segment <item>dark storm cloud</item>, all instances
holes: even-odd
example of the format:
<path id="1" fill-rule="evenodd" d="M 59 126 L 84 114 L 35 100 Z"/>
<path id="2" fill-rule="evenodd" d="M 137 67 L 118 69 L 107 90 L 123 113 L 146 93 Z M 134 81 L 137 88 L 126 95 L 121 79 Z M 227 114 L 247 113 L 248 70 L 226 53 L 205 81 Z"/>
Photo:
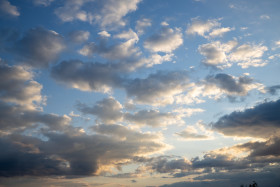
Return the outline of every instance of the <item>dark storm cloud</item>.
<path id="1" fill-rule="evenodd" d="M 279 135 L 280 125 L 279 127 L 280 121 L 280 100 L 275 101 L 267 102 L 255 106 L 255 107 L 241 111 L 236 111 L 228 115 L 223 116 L 216 122 L 212 124 L 214 129 L 228 136 L 234 136 L 245 137 L 249 136 L 254 137 L 268 138 L 274 135 Z"/>
<path id="2" fill-rule="evenodd" d="M 43 29 L 45 28 L 37 27 L 39 28 L 34 28 L 29 30 L 20 40 L 15 43 L 13 48 L 11 50 L 14 54 L 18 56 L 23 62 L 34 67 L 46 67 L 55 60 L 58 56 L 64 49 L 65 47 L 63 38 L 57 33 L 55 31 L 49 30 Z"/>

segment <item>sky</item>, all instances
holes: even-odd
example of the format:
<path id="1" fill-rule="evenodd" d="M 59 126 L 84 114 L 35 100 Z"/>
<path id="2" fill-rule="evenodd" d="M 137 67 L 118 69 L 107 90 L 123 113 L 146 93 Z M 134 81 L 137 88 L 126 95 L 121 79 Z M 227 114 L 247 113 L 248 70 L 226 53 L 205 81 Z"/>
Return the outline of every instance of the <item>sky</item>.
<path id="1" fill-rule="evenodd" d="M 94 0 L 0 0 L 0 187 L 75 186 L 124 187 L 132 186 L 191 187 L 234 187 L 252 184 L 255 180 L 259 186 L 280 186 L 280 80 L 280 0 Z"/>

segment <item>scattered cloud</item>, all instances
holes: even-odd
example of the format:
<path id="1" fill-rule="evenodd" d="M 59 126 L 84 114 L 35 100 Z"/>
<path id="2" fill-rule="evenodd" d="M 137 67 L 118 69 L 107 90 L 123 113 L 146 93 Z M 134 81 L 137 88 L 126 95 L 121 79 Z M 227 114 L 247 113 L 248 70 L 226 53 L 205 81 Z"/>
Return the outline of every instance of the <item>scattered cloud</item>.
<path id="1" fill-rule="evenodd" d="M 144 32 L 146 28 L 151 26 L 152 25 L 151 21 L 152 22 L 150 19 L 144 18 L 143 19 L 137 20 L 136 24 L 135 29 L 136 30 L 138 35 L 140 35 L 144 34 Z"/>
<path id="2" fill-rule="evenodd" d="M 159 32 L 149 37 L 144 43 L 144 47 L 147 49 L 148 49 L 153 52 L 163 52 L 170 53 L 176 49 L 181 45 L 183 44 L 182 34 L 181 33 L 180 29 L 174 29 L 176 30 L 167 27 L 163 27 Z"/>
<path id="3" fill-rule="evenodd" d="M 270 18 L 270 16 L 268 15 L 264 15 L 266 14 L 262 15 L 261 14 L 260 19 L 265 20 L 269 20 Z"/>
<path id="4" fill-rule="evenodd" d="M 74 42 L 79 43 L 85 42 L 89 39 L 90 35 L 90 32 L 81 30 L 76 30 L 78 31 L 73 31 L 69 33 L 70 40 Z"/>
<path id="5" fill-rule="evenodd" d="M 0 0 L 0 16 L 2 15 L 6 15 L 14 17 L 20 16 L 20 13 L 17 7 L 13 5 L 7 0 Z"/>
<path id="6" fill-rule="evenodd" d="M 278 101 L 265 102 L 243 111 L 236 111 L 228 115 L 222 116 L 217 122 L 213 123 L 213 128 L 219 132 L 227 136 L 246 137 L 268 138 L 272 136 L 279 136 L 280 131 L 279 130 L 279 115 L 278 115 L 280 104 L 280 100 L 276 100 Z"/>

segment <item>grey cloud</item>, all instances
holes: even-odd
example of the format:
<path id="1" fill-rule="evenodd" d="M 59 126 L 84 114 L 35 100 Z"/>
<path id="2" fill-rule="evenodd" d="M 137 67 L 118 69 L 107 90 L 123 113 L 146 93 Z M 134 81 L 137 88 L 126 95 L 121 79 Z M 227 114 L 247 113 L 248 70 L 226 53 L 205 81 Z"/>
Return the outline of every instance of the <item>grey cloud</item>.
<path id="1" fill-rule="evenodd" d="M 93 128 L 98 134 L 90 135 L 82 134 L 76 135 L 60 133 L 53 133 L 47 132 L 43 134 L 48 138 L 44 141 L 38 138 L 21 135 L 13 135 L 1 137 L 0 142 L 2 150 L 0 154 L 0 174 L 7 177 L 27 175 L 32 176 L 78 176 L 98 175 L 105 167 L 116 167 L 116 165 L 121 165 L 129 160 L 132 160 L 134 156 L 147 155 L 160 151 L 166 147 L 166 144 L 160 141 L 158 135 L 148 134 L 137 132 L 129 129 L 123 126 L 115 125 L 100 125 Z"/>
<path id="2" fill-rule="evenodd" d="M 34 67 L 46 67 L 55 60 L 58 56 L 64 49 L 65 47 L 63 39 L 59 34 L 54 31 L 48 30 L 41 28 L 36 28 L 29 30 L 20 40 L 16 42 L 14 46 L 11 50 L 24 61 L 24 63 L 28 64 Z"/>
<path id="3" fill-rule="evenodd" d="M 158 72 L 154 74 L 150 74 L 147 78 L 141 79 L 138 78 L 127 82 L 125 86 L 124 86 L 129 97 L 134 97 L 137 102 L 142 103 L 146 103 L 154 105 L 163 105 L 170 104 L 174 102 L 174 96 L 183 92 L 188 83 L 188 77 L 187 72 L 180 71 L 182 72 Z"/>
<path id="4" fill-rule="evenodd" d="M 111 97 L 110 98 L 106 98 L 102 100 L 97 102 L 93 107 L 91 107 L 85 104 L 79 103 L 77 105 L 78 110 L 82 112 L 84 114 L 89 114 L 94 115 L 104 123 L 110 124 L 111 123 L 115 123 L 121 120 L 123 116 L 122 110 L 122 106 L 118 101 Z"/>
<path id="5" fill-rule="evenodd" d="M 89 39 L 90 35 L 91 34 L 87 31 L 81 30 L 76 30 L 78 31 L 73 31 L 69 33 L 69 39 L 74 42 L 79 43 L 85 42 Z"/>
<path id="6" fill-rule="evenodd" d="M 113 65 L 109 64 L 95 63 L 85 63 L 81 61 L 77 60 L 73 60 L 69 61 L 64 61 L 57 65 L 52 68 L 51 73 L 52 77 L 59 82 L 63 83 L 70 87 L 79 89 L 85 91 L 89 91 L 106 92 L 110 91 L 112 87 L 120 87 L 123 81 L 121 77 L 117 74 L 116 70 Z"/>
<path id="7" fill-rule="evenodd" d="M 277 101 L 266 102 L 255 106 L 255 107 L 241 111 L 237 111 L 230 114 L 222 117 L 216 122 L 212 124 L 214 129 L 228 136 L 232 136 L 247 137 L 247 136 L 254 137 L 268 138 L 274 135 L 279 135 L 279 128 L 280 120 L 279 116 L 280 108 L 280 100 L 275 100 Z"/>
<path id="8" fill-rule="evenodd" d="M 275 95 L 280 88 L 280 85 L 275 85 L 273 86 L 267 87 L 266 89 L 270 94 Z"/>
<path id="9" fill-rule="evenodd" d="M 159 173 L 171 173 L 177 171 L 175 170 L 179 170 L 182 172 L 191 169 L 191 162 L 183 158 L 176 159 L 172 159 L 170 160 L 166 158 L 162 157 L 158 157 L 151 163 L 149 163 L 149 167 L 150 166 L 152 170 L 154 170 Z"/>
<path id="10" fill-rule="evenodd" d="M 0 16 L 3 15 L 14 16 L 12 17 L 19 16 L 20 14 L 20 12 L 19 12 L 17 7 L 13 5 L 7 0 L 0 0 Z"/>
<path id="11" fill-rule="evenodd" d="M 167 27 L 163 27 L 159 32 L 149 37 L 144 43 L 144 47 L 152 51 L 153 52 L 163 52 L 170 53 L 174 50 L 178 48 L 183 42 L 181 31 L 178 29 L 173 30 L 173 29 Z"/>
<path id="12" fill-rule="evenodd" d="M 11 102 L 22 106 L 23 107 L 30 109 L 34 109 L 42 103 L 44 99 L 42 95 L 41 96 L 42 85 L 41 85 L 37 82 L 33 80 L 33 75 L 31 71 L 21 66 L 10 66 L 1 63 L 0 66 L 0 72 L 1 76 L 0 85 L 0 99 L 3 101 L 7 102 Z"/>
<path id="13" fill-rule="evenodd" d="M 156 127 L 160 127 L 173 124 L 179 123 L 180 119 L 180 118 L 175 115 L 171 113 L 166 113 L 160 112 L 156 110 L 140 110 L 140 111 L 133 113 L 135 114 L 127 113 L 126 113 L 124 117 L 128 122 L 141 126 L 147 125 L 148 126 Z"/>
<path id="14" fill-rule="evenodd" d="M 175 134 L 186 140 L 206 140 L 210 138 L 209 136 L 205 135 L 192 132 L 190 132 L 186 130 L 182 131 Z"/>

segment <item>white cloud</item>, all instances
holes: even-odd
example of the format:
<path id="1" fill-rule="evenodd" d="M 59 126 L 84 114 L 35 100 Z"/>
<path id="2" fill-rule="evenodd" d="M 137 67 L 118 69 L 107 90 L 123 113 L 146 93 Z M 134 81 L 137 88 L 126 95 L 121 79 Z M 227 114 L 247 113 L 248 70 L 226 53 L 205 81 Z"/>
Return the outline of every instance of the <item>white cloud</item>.
<path id="1" fill-rule="evenodd" d="M 2 13 L 6 15 L 13 16 L 19 16 L 20 14 L 20 12 L 19 12 L 17 7 L 13 5 L 11 5 L 11 3 L 7 0 L 0 0 L 0 13 Z"/>
<path id="2" fill-rule="evenodd" d="M 33 3 L 36 5 L 44 6 L 48 6 L 55 0 L 33 0 Z"/>
<path id="3" fill-rule="evenodd" d="M 206 21 L 202 21 L 196 18 L 194 19 L 192 19 L 192 23 L 188 25 L 188 27 L 186 31 L 187 34 L 193 34 L 191 35 L 197 34 L 201 36 L 205 36 L 205 33 L 210 32 L 211 29 L 215 27 L 219 27 L 220 25 L 220 23 L 215 19 L 210 19 Z"/>
<path id="4" fill-rule="evenodd" d="M 144 47 L 147 49 L 151 50 L 153 52 L 164 52 L 169 53 L 176 49 L 181 45 L 183 44 L 182 34 L 179 28 L 174 30 L 170 28 L 166 27 L 164 27 L 158 32 L 160 33 L 157 33 L 148 38 L 144 43 Z"/>
<path id="5" fill-rule="evenodd" d="M 261 15 L 260 18 L 260 19 L 265 20 L 269 20 L 270 18 L 270 16 L 263 14 L 265 15 Z"/>
<path id="6" fill-rule="evenodd" d="M 234 30 L 232 29 L 234 28 L 226 27 L 227 28 L 223 27 L 221 28 L 213 29 L 209 34 L 210 37 L 220 37 L 224 35 L 224 33 Z"/>
<path id="7" fill-rule="evenodd" d="M 97 34 L 101 36 L 101 37 L 108 38 L 112 35 L 106 31 L 102 31 Z"/>
<path id="8" fill-rule="evenodd" d="M 141 35 L 143 34 L 146 27 L 150 27 L 152 24 L 151 25 L 151 20 L 146 18 L 142 18 L 144 19 L 139 20 L 136 22 L 136 26 L 135 28 L 137 32 L 137 34 Z"/>

